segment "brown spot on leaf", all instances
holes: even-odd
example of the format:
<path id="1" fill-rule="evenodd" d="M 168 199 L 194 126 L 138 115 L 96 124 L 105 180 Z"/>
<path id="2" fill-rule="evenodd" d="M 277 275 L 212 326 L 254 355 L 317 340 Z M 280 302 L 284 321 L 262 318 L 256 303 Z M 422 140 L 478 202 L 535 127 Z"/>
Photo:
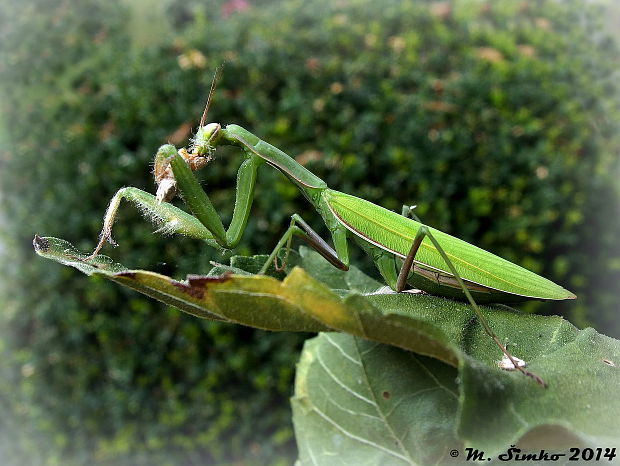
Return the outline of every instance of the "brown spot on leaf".
<path id="1" fill-rule="evenodd" d="M 49 248 L 49 242 L 47 239 L 39 237 L 39 236 L 35 234 L 33 241 L 33 245 L 36 251 L 45 252 L 47 252 Z"/>
<path id="2" fill-rule="evenodd" d="M 233 272 L 227 271 L 222 274 L 223 275 L 215 276 L 198 275 L 190 274 L 187 275 L 187 279 L 190 286 L 203 286 L 210 283 L 222 283 L 228 281 Z"/>
<path id="3" fill-rule="evenodd" d="M 389 391 L 383 391 L 382 393 L 382 397 L 386 400 L 388 400 L 391 396 L 391 395 Z"/>
<path id="4" fill-rule="evenodd" d="M 171 284 L 183 292 L 194 298 L 199 299 L 203 298 L 205 290 L 200 288 L 196 287 L 173 280 L 172 279 Z"/>
<path id="5" fill-rule="evenodd" d="M 603 361 L 606 365 L 613 367 L 615 367 L 616 366 L 614 362 L 612 360 L 604 358 Z"/>
<path id="6" fill-rule="evenodd" d="M 202 299 L 208 287 L 208 284 L 215 283 L 222 283 L 228 281 L 231 274 L 231 272 L 226 272 L 219 276 L 191 275 L 192 274 L 187 275 L 187 283 L 172 281 L 172 284 L 178 289 L 196 299 Z"/>
<path id="7" fill-rule="evenodd" d="M 119 277 L 133 279 L 135 279 L 136 275 L 136 273 L 132 272 L 124 271 L 126 272 L 121 272 L 114 274 L 114 276 Z M 95 266 L 95 264 L 93 264 L 91 265 Z"/>
<path id="8" fill-rule="evenodd" d="M 87 264 L 92 267 L 98 269 L 105 270 L 105 266 L 103 264 L 99 264 L 92 262 Z M 83 258 L 76 256 L 68 256 L 77 261 L 78 261 L 87 263 L 87 261 Z"/>

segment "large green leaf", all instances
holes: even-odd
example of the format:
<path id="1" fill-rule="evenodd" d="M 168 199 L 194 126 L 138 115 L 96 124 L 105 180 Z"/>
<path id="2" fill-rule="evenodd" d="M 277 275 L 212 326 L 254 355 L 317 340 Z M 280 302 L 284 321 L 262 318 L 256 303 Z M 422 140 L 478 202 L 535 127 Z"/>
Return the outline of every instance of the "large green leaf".
<path id="1" fill-rule="evenodd" d="M 435 359 L 344 334 L 323 333 L 318 337 L 307 341 L 298 364 L 294 397 L 292 403 L 301 464 L 403 465 L 416 464 L 426 465 L 438 463 L 449 458 L 449 449 L 462 449 L 463 443 L 456 434 L 456 418 L 459 402 L 458 370 Z"/>
<path id="2" fill-rule="evenodd" d="M 618 372 L 601 359 L 602 354 L 619 356 L 618 342 L 595 334 L 591 329 L 580 333 L 576 339 L 549 356 L 548 366 L 554 375 L 549 388 L 519 391 L 518 385 L 504 382 L 484 366 L 468 358 L 459 370 L 435 359 L 345 334 L 326 333 L 307 341 L 298 364 L 292 409 L 301 466 L 319 464 L 396 465 L 469 464 L 465 447 L 479 449 L 486 458 L 495 458 L 516 443 L 523 452 L 539 452 L 542 448 L 554 454 L 575 447 L 619 448 Z M 452 450 L 458 451 L 458 458 L 450 455 Z"/>
<path id="3" fill-rule="evenodd" d="M 207 275 L 190 275 L 183 282 L 149 271 L 131 270 L 101 255 L 91 262 L 64 240 L 36 237 L 35 248 L 40 255 L 77 268 L 86 274 L 103 276 L 200 317 L 280 331 L 341 331 L 349 336 L 331 334 L 308 344 L 299 367 L 295 400 L 295 423 L 303 461 L 311 462 L 316 451 L 323 451 L 322 462 L 334 454 L 344 458 L 351 449 L 364 449 L 367 458 L 384 458 L 387 465 L 396 458 L 414 465 L 439 461 L 448 449 L 458 448 L 459 442 L 485 451 L 488 456 L 496 454 L 519 440 L 526 446 L 536 441 L 564 448 L 580 443 L 598 446 L 615 446 L 620 435 L 620 401 L 615 395 L 620 387 L 620 343 L 589 329 L 580 331 L 559 316 L 545 317 L 520 313 L 505 306 L 480 308 L 492 327 L 516 356 L 527 361 L 529 370 L 543 377 L 550 387 L 545 389 L 518 373 L 500 370 L 497 365 L 501 353 L 485 333 L 468 305 L 438 297 L 412 293 L 393 294 L 355 268 L 345 273 L 332 268 L 316 253 L 303 249 L 282 281 L 274 277 L 253 275 L 266 257 L 233 258 L 230 266 L 217 266 Z M 372 391 L 377 406 L 364 406 Z M 418 445 L 430 436 L 436 439 L 423 448 Z M 331 444 L 324 438 L 329 431 L 335 435 Z M 421 388 L 442 385 L 441 391 Z M 325 451 L 318 447 L 330 444 Z"/>

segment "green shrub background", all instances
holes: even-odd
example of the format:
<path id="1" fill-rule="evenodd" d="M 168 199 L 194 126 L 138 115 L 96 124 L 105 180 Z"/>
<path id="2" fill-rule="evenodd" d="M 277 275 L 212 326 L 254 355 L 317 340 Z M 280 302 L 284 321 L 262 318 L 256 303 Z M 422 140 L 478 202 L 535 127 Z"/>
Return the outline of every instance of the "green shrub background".
<path id="1" fill-rule="evenodd" d="M 620 337 L 618 310 L 620 263 L 617 240 L 620 233 L 618 49 L 606 24 L 613 12 L 584 1 L 551 2 L 475 1 L 433 2 L 326 0 L 249 1 L 248 8 L 226 13 L 232 2 L 129 2 L 6 0 L 0 1 L 0 99 L 1 273 L 0 453 L 4 464 L 289 464 L 296 456 L 288 403 L 298 349 L 307 335 L 270 333 L 197 320 L 131 292 L 36 257 L 30 244 L 34 233 L 64 237 L 86 252 L 94 246 L 107 202 L 119 187 L 130 185 L 154 191 L 148 164 L 161 143 L 186 144 L 200 117 L 215 66 L 227 62 L 208 120 L 241 125 L 292 155 L 334 187 L 398 211 L 403 203 L 416 204 L 421 219 L 555 280 L 578 294 L 576 303 L 530 303 L 525 310 L 563 314 L 579 326 L 591 325 L 611 336 Z M 157 236 L 134 209 L 124 207 L 114 232 L 120 247 L 103 251 L 128 266 L 147 268 L 178 277 L 209 270 L 209 260 L 227 260 L 192 239 Z M 260 171 L 253 215 L 238 253 L 269 252 L 296 211 L 322 232 L 319 219 L 285 177 L 267 168 Z M 224 151 L 202 173 L 205 185 L 226 220 L 230 219 L 235 171 L 241 159 L 236 151 Z M 370 271 L 372 266 L 358 253 L 354 260 Z"/>

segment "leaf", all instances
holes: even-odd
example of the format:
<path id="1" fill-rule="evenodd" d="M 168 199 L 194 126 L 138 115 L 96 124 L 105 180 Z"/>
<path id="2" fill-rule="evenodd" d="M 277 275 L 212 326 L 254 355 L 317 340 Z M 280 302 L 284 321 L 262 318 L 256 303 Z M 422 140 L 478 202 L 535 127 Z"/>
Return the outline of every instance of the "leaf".
<path id="1" fill-rule="evenodd" d="M 192 315 L 213 320 L 240 323 L 258 328 L 272 330 L 319 331 L 329 329 L 300 310 L 294 299 L 296 290 L 274 278 L 266 276 L 233 274 L 227 272 L 222 275 L 188 275 L 186 280 L 178 281 L 166 276 L 149 271 L 129 269 L 102 255 L 87 261 L 87 255 L 79 252 L 68 242 L 55 238 L 41 238 L 37 236 L 34 241 L 35 250 L 40 255 L 74 267 L 88 275 L 100 275 L 104 277 L 178 308 Z M 305 293 L 313 293 L 317 288 L 319 293 L 329 291 L 323 285 L 313 280 L 303 284 Z"/>
<path id="2" fill-rule="evenodd" d="M 247 270 L 255 271 L 265 261 L 265 256 L 232 259 L 231 266 L 218 265 L 209 275 L 190 275 L 183 282 L 152 272 L 129 269 L 101 255 L 90 262 L 64 240 L 35 237 L 35 248 L 38 254 L 77 268 L 87 274 L 98 274 L 200 317 L 274 330 L 307 331 L 336 331 L 409 350 L 421 356 L 395 356 L 400 350 L 386 346 L 384 363 L 369 365 L 365 375 L 369 384 L 378 386 L 392 369 L 404 377 L 445 379 L 447 373 L 458 374 L 458 401 L 451 413 L 451 421 L 461 442 L 494 455 L 521 439 L 526 446 L 537 440 L 555 441 L 563 448 L 581 442 L 591 445 L 612 446 L 620 436 L 620 401 L 613 394 L 620 386 L 620 342 L 587 329 L 580 331 L 558 316 L 545 317 L 521 313 L 505 306 L 480 307 L 490 325 L 516 356 L 526 361 L 530 370 L 544 378 L 550 388 L 544 389 L 519 373 L 504 371 L 496 367 L 501 354 L 483 329 L 468 305 L 447 299 L 421 294 L 384 292 L 380 284 L 353 268 L 346 273 L 329 266 L 318 254 L 305 249 L 291 259 L 299 266 L 289 268 L 282 282 L 270 276 L 247 275 Z M 406 453 L 416 461 L 435 461 L 449 445 L 438 444 L 424 453 L 407 444 Z M 429 355 L 437 359 L 424 374 L 402 361 Z M 327 402 L 314 391 L 305 402 L 307 406 L 324 406 Z M 303 412 L 296 408 L 295 425 L 307 433 L 311 427 L 304 427 Z M 421 423 L 420 414 L 411 413 L 406 416 L 410 423 Z M 338 420 L 345 427 L 350 421 L 345 410 Z M 316 374 L 310 370 L 301 370 L 299 376 Z"/>
<path id="3" fill-rule="evenodd" d="M 618 388 L 618 370 L 600 360 L 601 353 L 620 355 L 618 342 L 589 330 L 581 331 L 572 342 L 562 346 L 548 358 L 553 375 L 546 390 L 531 384 L 533 389 L 521 391 L 515 384 L 505 384 L 492 370 L 470 358 L 459 370 L 431 358 L 344 334 L 324 333 L 306 342 L 298 365 L 292 407 L 301 466 L 318 464 L 397 465 L 467 464 L 464 446 L 482 450 L 487 458 L 495 457 L 516 443 L 523 450 L 561 452 L 569 448 L 583 446 L 610 448 L 619 446 L 618 400 L 610 391 Z M 459 459 L 449 457 L 450 450 L 459 450 Z M 561 360 L 560 369 L 552 360 Z M 572 359 L 576 366 L 565 365 Z"/>
<path id="4" fill-rule="evenodd" d="M 294 397 L 292 401 L 294 426 L 302 465 L 348 464 L 363 465 L 431 465 L 449 459 L 449 449 L 463 447 L 455 432 L 459 395 L 456 369 L 439 361 L 396 348 L 343 334 L 323 333 L 318 337 L 307 341 L 298 364 Z"/>

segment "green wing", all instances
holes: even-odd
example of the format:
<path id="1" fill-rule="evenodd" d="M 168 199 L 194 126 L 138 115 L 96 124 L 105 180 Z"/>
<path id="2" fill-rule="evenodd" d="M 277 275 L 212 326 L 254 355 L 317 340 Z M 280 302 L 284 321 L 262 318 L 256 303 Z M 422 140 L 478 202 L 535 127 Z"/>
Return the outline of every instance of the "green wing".
<path id="1" fill-rule="evenodd" d="M 438 230 L 429 227 L 433 235 L 442 246 L 463 279 L 497 291 L 529 298 L 554 300 L 575 299 L 574 294 L 549 280 L 480 248 Z M 420 223 L 362 199 L 336 191 L 326 189 L 322 195 L 333 213 L 351 232 L 369 242 L 402 258 L 406 256 L 419 227 Z M 415 262 L 429 267 L 450 275 L 449 269 L 429 238 L 425 238 L 415 258 Z"/>

